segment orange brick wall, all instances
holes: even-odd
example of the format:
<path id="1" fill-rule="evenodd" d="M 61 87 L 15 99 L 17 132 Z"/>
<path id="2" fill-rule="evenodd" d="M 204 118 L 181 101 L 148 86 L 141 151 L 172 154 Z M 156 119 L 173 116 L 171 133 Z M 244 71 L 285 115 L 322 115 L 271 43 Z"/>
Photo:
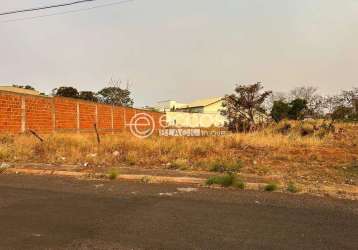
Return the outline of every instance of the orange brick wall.
<path id="1" fill-rule="evenodd" d="M 20 133 L 21 131 L 21 96 L 18 96 L 5 93 L 0 93 L 0 133 Z"/>
<path id="2" fill-rule="evenodd" d="M 80 129 L 93 129 L 93 124 L 96 123 L 96 104 L 93 103 L 81 102 L 79 104 L 79 109 L 80 125 Z"/>
<path id="3" fill-rule="evenodd" d="M 25 96 L 26 123 L 26 129 L 30 129 L 38 132 L 42 132 L 49 133 L 53 131 L 53 119 L 52 115 L 53 105 L 52 99 L 44 97 L 42 98 L 29 96 Z"/>
<path id="4" fill-rule="evenodd" d="M 113 111 L 114 117 L 114 130 L 124 130 L 125 128 L 125 120 L 124 116 L 126 108 L 120 107 L 114 107 Z"/>
<path id="5" fill-rule="evenodd" d="M 55 117 L 55 130 L 76 130 L 77 128 L 77 103 L 75 100 L 64 98 L 55 97 L 53 101 L 54 101 Z"/>
<path id="6" fill-rule="evenodd" d="M 136 112 L 135 109 L 125 109 L 124 112 L 124 118 L 125 124 L 130 124 L 132 119 Z"/>
<path id="7" fill-rule="evenodd" d="M 164 122 L 165 124 L 165 116 L 163 116 L 163 114 L 156 112 L 149 112 L 149 114 L 153 117 L 156 130 L 160 130 L 158 129 L 165 125 Z M 161 122 L 161 119 L 163 119 L 163 122 Z"/>
<path id="8" fill-rule="evenodd" d="M 98 116 L 98 127 L 101 131 L 101 129 L 106 130 L 111 130 L 112 128 L 112 106 L 110 105 L 97 104 Z M 113 117 L 113 121 L 115 118 L 116 117 Z"/>
<path id="9" fill-rule="evenodd" d="M 30 129 L 39 133 L 64 132 L 85 132 L 94 130 L 94 125 L 96 122 L 99 132 L 117 131 L 121 131 L 125 129 L 129 129 L 129 125 L 133 116 L 137 113 L 149 113 L 154 119 L 157 130 L 159 127 L 159 119 L 163 113 L 145 111 L 143 110 L 102 104 L 69 98 L 55 97 L 54 98 L 19 94 L 4 91 L 0 91 L 0 134 L 8 133 L 13 134 L 25 132 Z"/>

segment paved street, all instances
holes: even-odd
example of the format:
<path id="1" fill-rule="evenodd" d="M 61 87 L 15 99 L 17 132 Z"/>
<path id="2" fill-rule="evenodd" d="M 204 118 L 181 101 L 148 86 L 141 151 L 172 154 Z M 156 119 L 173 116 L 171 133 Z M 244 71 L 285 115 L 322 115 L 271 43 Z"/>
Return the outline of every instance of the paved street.
<path id="1" fill-rule="evenodd" d="M 0 175 L 0 249 L 358 249 L 358 202 L 338 200 L 301 195 L 292 195 L 234 190 L 217 190 L 202 188 L 193 191 L 185 185 L 168 185 L 129 183 L 113 181 L 98 181 L 78 180 L 54 177 L 43 177 L 12 175 Z"/>

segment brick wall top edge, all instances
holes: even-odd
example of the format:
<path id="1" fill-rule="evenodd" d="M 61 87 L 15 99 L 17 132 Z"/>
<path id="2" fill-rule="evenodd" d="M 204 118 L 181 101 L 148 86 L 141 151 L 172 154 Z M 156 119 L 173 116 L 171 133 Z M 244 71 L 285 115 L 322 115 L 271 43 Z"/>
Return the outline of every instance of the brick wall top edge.
<path id="1" fill-rule="evenodd" d="M 164 112 L 154 111 L 150 111 L 143 109 L 136 108 L 130 107 L 121 106 L 117 105 L 113 105 L 101 103 L 98 103 L 81 99 L 65 97 L 55 96 L 52 98 L 59 99 L 63 99 L 73 101 L 77 101 L 83 103 L 92 104 L 96 105 L 95 104 L 107 106 L 112 107 L 112 106 L 115 107 L 125 108 L 127 109 L 136 110 L 144 112 L 151 112 L 155 113 L 164 114 Z"/>

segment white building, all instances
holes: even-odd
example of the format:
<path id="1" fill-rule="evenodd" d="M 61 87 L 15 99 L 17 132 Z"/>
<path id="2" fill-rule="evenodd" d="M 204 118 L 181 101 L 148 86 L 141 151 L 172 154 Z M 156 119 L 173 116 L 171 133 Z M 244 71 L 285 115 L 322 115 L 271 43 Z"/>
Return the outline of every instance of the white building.
<path id="1" fill-rule="evenodd" d="M 166 113 L 166 121 L 169 126 L 182 127 L 188 128 L 211 127 L 222 127 L 225 125 L 226 119 L 225 117 L 221 115 L 223 99 L 222 97 L 217 97 L 213 98 L 196 100 L 188 104 L 180 103 L 173 100 L 158 102 L 155 109 Z"/>
<path id="2" fill-rule="evenodd" d="M 12 92 L 21 94 L 36 95 L 40 95 L 40 92 L 32 89 L 27 89 L 23 87 L 12 86 L 6 85 L 2 85 L 1 87 L 0 85 L 0 89 L 1 91 L 5 91 Z"/>
<path id="3" fill-rule="evenodd" d="M 172 100 L 167 100 L 165 101 L 161 101 L 156 104 L 154 108 L 159 111 L 162 112 L 174 111 L 175 110 L 178 108 L 180 108 L 187 105 L 187 104 L 176 102 L 178 101 Z"/>

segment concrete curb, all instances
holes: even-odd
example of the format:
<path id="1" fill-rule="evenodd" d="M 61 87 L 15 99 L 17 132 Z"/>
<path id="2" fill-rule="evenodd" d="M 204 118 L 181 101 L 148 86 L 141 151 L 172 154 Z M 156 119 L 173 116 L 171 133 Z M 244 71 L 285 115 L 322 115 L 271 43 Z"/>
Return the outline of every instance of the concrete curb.
<path id="1" fill-rule="evenodd" d="M 206 180 L 205 178 L 189 177 L 156 176 L 152 175 L 123 174 L 122 175 L 118 175 L 116 179 L 120 180 L 133 181 L 138 181 L 144 183 L 161 183 L 184 184 L 201 185 L 205 185 Z M 1 173 L 20 174 L 24 174 L 46 176 L 57 176 L 77 178 L 95 178 L 102 179 L 108 175 L 104 174 L 98 173 L 81 172 L 58 170 L 41 170 L 37 169 L 15 168 L 8 168 Z M 344 197 L 353 200 L 358 200 L 358 187 L 354 186 L 350 186 L 344 185 L 344 190 L 343 187 L 326 186 L 322 186 L 314 190 L 303 188 L 301 190 L 298 194 L 328 195 L 333 197 L 340 198 Z M 253 183 L 245 182 L 245 190 L 263 190 L 268 183 Z M 279 192 L 285 191 L 286 188 L 282 187 L 277 190 Z M 223 188 L 213 184 L 212 188 Z"/>
<path id="2" fill-rule="evenodd" d="M 25 174 L 36 175 L 51 175 L 60 176 L 77 177 L 81 177 L 88 176 L 88 173 L 70 171 L 52 170 L 42 170 L 34 169 L 14 168 L 9 168 L 5 170 L 5 173 Z"/>
<path id="3" fill-rule="evenodd" d="M 117 179 L 121 180 L 138 181 L 149 183 L 171 183 L 192 184 L 204 184 L 206 180 L 202 178 L 188 177 L 178 177 L 160 176 L 144 175 L 126 174 L 118 175 Z M 79 178 L 84 177 L 89 177 L 102 178 L 106 175 L 102 174 L 97 174 L 82 172 L 51 170 L 26 169 L 22 168 L 9 168 L 5 170 L 5 173 L 23 174 L 36 175 L 46 175 L 59 176 Z"/>
<path id="4" fill-rule="evenodd" d="M 147 175 L 125 174 L 121 174 L 123 175 L 118 175 L 116 179 L 120 180 L 133 181 L 137 181 L 145 183 L 164 183 L 181 184 L 204 185 L 207 179 L 203 178 L 191 177 L 183 177 L 161 176 Z M 24 174 L 44 176 L 57 176 L 79 178 L 94 178 L 103 179 L 107 175 L 98 173 L 77 172 L 73 171 L 53 170 L 26 169 L 24 168 L 8 168 L 4 173 L 20 174 Z M 252 190 L 262 190 L 267 183 L 245 183 L 245 189 Z"/>
<path id="5" fill-rule="evenodd" d="M 193 184 L 204 184 L 206 180 L 207 179 L 192 177 L 176 177 L 162 176 L 142 175 L 137 175 L 127 174 L 125 175 L 120 175 L 119 174 L 118 179 L 128 180 L 139 181 L 150 183 L 174 183 Z"/>

